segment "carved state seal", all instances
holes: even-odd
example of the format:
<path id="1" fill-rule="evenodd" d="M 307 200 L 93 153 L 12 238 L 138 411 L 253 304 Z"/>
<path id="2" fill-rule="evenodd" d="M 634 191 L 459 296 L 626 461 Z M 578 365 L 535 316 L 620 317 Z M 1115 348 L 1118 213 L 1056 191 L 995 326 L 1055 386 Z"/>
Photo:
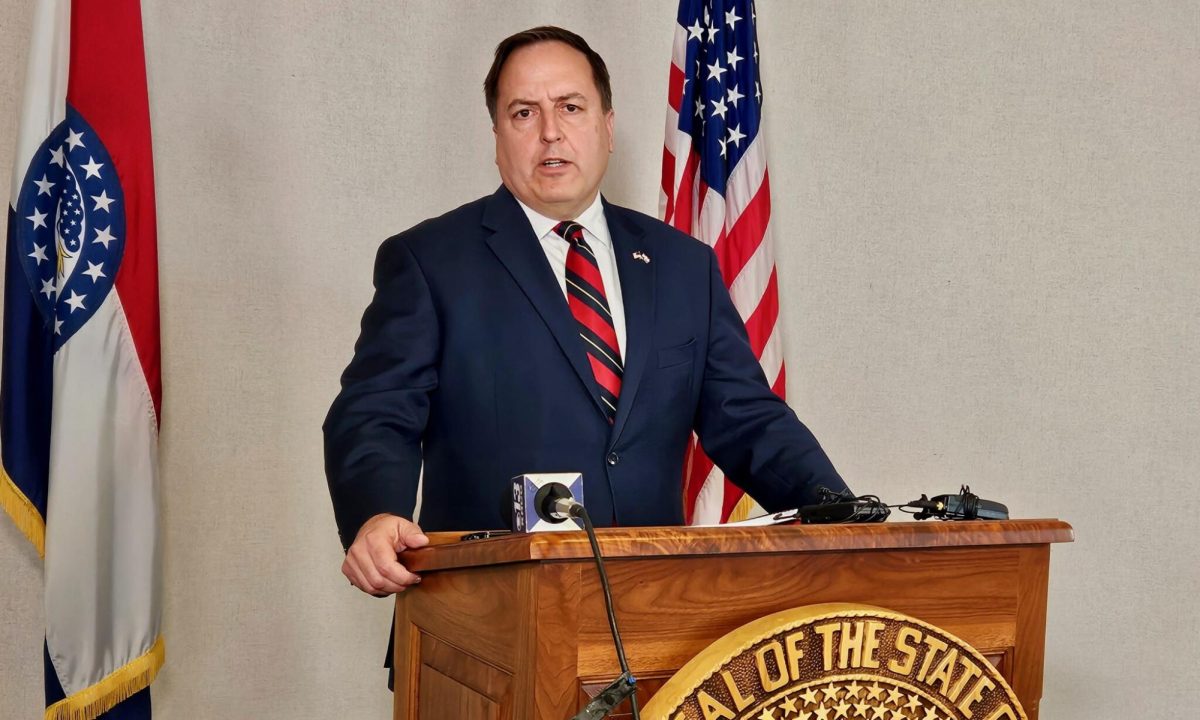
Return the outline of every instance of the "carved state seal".
<path id="1" fill-rule="evenodd" d="M 954 635 L 911 617 L 868 605 L 824 604 L 792 609 L 761 618 L 729 633 L 696 656 L 665 684 L 640 714 L 647 720 L 1028 720 L 1014 693 L 1002 676 L 979 652 Z"/>

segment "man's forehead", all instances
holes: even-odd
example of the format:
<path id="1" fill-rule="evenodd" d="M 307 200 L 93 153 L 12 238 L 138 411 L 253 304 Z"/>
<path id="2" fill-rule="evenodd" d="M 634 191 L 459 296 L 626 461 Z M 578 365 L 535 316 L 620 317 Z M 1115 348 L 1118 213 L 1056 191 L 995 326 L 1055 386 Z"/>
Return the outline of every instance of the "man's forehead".
<path id="1" fill-rule="evenodd" d="M 530 99 L 532 87 L 538 87 L 540 97 L 559 98 L 574 95 L 585 98 L 598 95 L 591 67 L 583 53 L 563 43 L 556 41 L 546 41 L 524 46 L 514 51 L 505 62 L 501 70 L 498 83 L 501 93 L 512 96 L 525 96 Z"/>

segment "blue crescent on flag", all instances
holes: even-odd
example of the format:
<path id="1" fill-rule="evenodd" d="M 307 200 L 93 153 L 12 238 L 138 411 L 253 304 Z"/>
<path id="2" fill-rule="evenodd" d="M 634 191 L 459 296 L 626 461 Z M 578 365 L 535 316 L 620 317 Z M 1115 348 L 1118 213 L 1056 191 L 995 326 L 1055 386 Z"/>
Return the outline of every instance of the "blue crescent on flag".
<path id="1" fill-rule="evenodd" d="M 21 261 L 38 308 L 47 326 L 53 324 L 55 352 L 88 321 L 110 292 L 123 256 L 125 232 L 124 194 L 113 162 L 100 138 L 78 112 L 68 105 L 65 120 L 52 130 L 33 157 L 19 193 L 15 239 Z"/>

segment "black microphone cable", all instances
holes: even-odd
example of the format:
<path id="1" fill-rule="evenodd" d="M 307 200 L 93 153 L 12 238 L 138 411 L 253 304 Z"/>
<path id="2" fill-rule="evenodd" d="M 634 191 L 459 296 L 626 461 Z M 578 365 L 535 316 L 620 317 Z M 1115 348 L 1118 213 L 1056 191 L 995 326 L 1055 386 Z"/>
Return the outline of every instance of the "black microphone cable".
<path id="1" fill-rule="evenodd" d="M 633 720 L 641 720 L 636 695 L 636 679 L 629 669 L 615 614 L 609 581 L 594 527 L 585 507 L 573 498 L 566 486 L 554 482 L 544 485 L 538 492 L 534 502 L 539 516 L 548 521 L 557 523 L 572 517 L 582 520 L 593 553 L 601 583 L 607 616 L 621 672 L 620 676 L 587 704 L 572 720 L 598 720 L 608 716 L 627 696 L 630 701 Z"/>
<path id="2" fill-rule="evenodd" d="M 577 502 L 572 504 L 570 514 L 582 520 L 592 549 L 601 583 L 610 630 L 613 638 L 618 661 L 622 674 L 606 691 L 601 693 L 575 717 L 575 720 L 589 720 L 606 716 L 625 696 L 629 696 L 633 720 L 640 720 L 639 709 L 636 694 L 636 679 L 629 669 L 621 638 L 613 605 L 610 586 L 601 551 L 595 533 L 593 524 L 584 506 Z M 607 708 L 602 715 L 589 714 L 589 708 L 600 699 Z M 617 702 L 610 705 L 613 700 Z"/>

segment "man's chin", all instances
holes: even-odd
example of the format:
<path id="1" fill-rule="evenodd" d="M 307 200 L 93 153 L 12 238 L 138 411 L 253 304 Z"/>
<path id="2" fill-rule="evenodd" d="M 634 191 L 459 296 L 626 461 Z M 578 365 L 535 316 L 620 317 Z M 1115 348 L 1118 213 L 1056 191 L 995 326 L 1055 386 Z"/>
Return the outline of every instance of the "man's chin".
<path id="1" fill-rule="evenodd" d="M 581 198 L 578 192 L 571 192 L 564 190 L 552 192 L 539 192 L 528 198 L 517 197 L 528 206 L 541 214 L 555 219 L 564 220 L 574 219 L 577 214 L 587 207 L 583 203 L 586 198 Z"/>

